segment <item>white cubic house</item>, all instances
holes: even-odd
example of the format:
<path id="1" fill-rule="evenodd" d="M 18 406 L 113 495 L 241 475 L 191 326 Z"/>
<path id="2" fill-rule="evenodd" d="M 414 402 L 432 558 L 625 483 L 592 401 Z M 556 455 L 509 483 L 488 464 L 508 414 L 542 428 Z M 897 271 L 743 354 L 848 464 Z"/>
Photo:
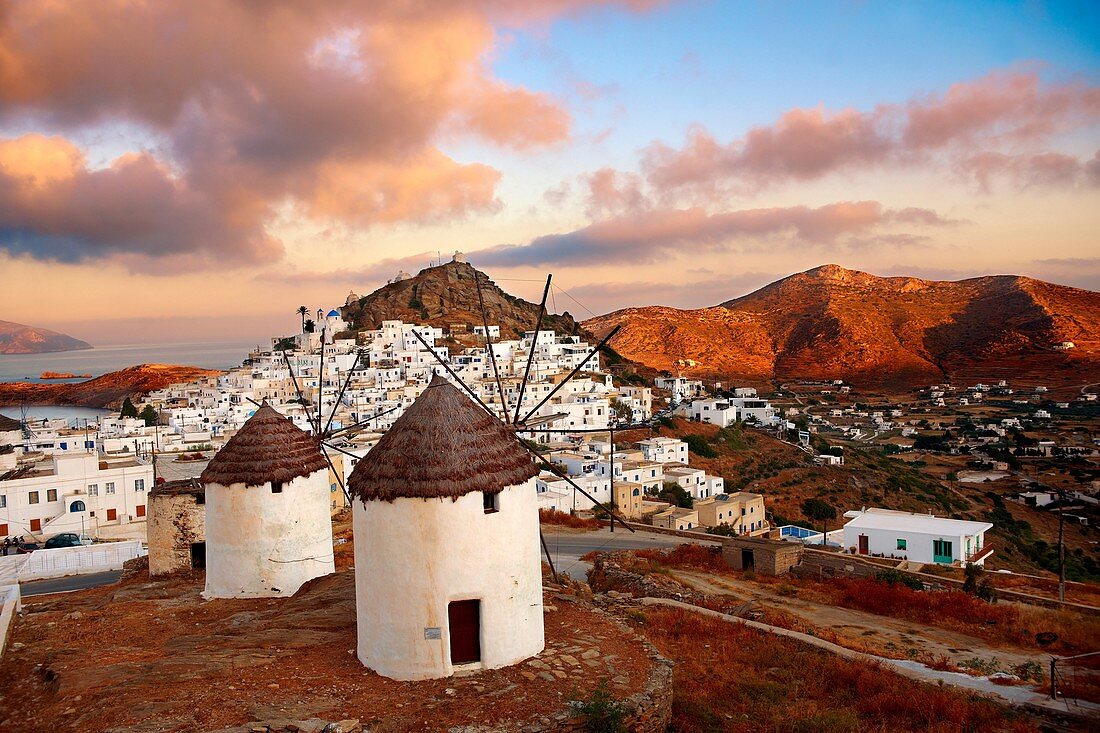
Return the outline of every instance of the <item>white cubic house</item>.
<path id="1" fill-rule="evenodd" d="M 891 557 L 922 563 L 961 566 L 972 564 L 981 565 L 994 552 L 993 547 L 986 544 L 984 534 L 993 527 L 991 523 L 942 518 L 927 514 L 919 514 L 875 508 L 869 508 L 844 513 L 848 520 L 843 529 L 844 547 L 858 554 Z"/>
<path id="2" fill-rule="evenodd" d="M 91 539 L 146 539 L 147 491 L 152 488 L 153 467 L 130 454 L 103 457 L 94 450 L 58 453 L 47 456 L 37 453 L 18 455 L 10 449 L 0 451 L 0 537 L 21 535 L 32 541 L 41 541 L 61 532 L 72 532 Z"/>

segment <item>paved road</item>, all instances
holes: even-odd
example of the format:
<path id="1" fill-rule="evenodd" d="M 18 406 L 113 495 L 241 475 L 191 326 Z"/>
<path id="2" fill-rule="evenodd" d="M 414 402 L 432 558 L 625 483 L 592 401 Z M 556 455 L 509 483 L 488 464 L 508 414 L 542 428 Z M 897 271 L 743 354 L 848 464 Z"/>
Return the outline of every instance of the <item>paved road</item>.
<path id="1" fill-rule="evenodd" d="M 59 578 L 20 583 L 20 592 L 23 597 L 45 594 L 87 589 L 116 582 L 119 578 L 122 571 L 118 570 L 91 574 L 70 576 Z"/>
<path id="2" fill-rule="evenodd" d="M 631 533 L 619 525 L 613 533 L 607 529 L 585 532 L 565 531 L 557 531 L 545 525 L 542 529 L 557 571 L 582 582 L 587 579 L 586 573 L 591 568 L 591 564 L 580 560 L 581 556 L 596 550 L 606 550 L 641 549 L 659 547 L 669 547 L 691 541 L 677 537 L 641 531 Z M 718 544 L 704 540 L 697 540 L 701 544 Z"/>

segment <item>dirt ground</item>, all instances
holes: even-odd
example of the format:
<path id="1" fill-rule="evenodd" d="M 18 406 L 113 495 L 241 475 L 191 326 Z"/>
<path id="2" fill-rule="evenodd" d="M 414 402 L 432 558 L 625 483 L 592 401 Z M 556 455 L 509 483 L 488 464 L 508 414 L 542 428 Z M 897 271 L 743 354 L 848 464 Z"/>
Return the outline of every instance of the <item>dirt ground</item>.
<path id="1" fill-rule="evenodd" d="M 573 695 L 586 696 L 604 680 L 615 697 L 622 699 L 642 688 L 655 665 L 637 639 L 602 613 L 566 594 L 548 594 L 545 618 L 547 649 L 532 661 L 468 676 L 412 683 L 389 680 L 366 669 L 355 656 L 354 576 L 345 570 L 310 582 L 291 599 L 201 600 L 202 573 L 151 582 L 145 572 L 112 586 L 27 600 L 0 668 L 5 683 L 0 694 L 0 730 L 39 731 L 178 731 L 215 730 L 259 720 L 319 718 L 331 720 L 357 718 L 374 731 L 447 730 L 453 726 L 477 724 L 511 730 L 564 708 Z"/>
<path id="2" fill-rule="evenodd" d="M 797 616 L 813 626 L 830 631 L 836 635 L 835 642 L 848 648 L 898 659 L 923 657 L 948 660 L 953 666 L 965 668 L 965 663 L 976 658 L 995 661 L 1001 670 L 1010 670 L 1029 661 L 1045 662 L 1049 656 L 1023 649 L 991 645 L 986 641 L 960 633 L 907 621 L 779 594 L 776 586 L 761 585 L 703 573 L 673 570 L 673 576 L 690 587 L 708 594 L 729 595 Z"/>

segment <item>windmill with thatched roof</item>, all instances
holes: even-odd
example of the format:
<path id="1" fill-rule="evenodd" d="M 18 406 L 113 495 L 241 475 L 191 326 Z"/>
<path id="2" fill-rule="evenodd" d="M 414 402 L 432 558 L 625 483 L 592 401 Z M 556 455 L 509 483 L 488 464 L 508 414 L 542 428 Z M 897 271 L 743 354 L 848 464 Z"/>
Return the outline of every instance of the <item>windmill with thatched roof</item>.
<path id="1" fill-rule="evenodd" d="M 292 595 L 305 581 L 335 571 L 330 514 L 329 464 L 316 438 L 307 434 L 265 402 L 207 465 L 199 478 L 205 486 L 206 578 L 204 597 L 213 598 Z"/>
<path id="2" fill-rule="evenodd" d="M 514 664 L 539 653 L 544 647 L 542 577 L 535 461 L 549 463 L 516 435 L 530 430 L 541 421 L 533 415 L 587 362 L 587 357 L 521 419 L 520 413 L 534 354 L 532 347 L 513 416 L 496 367 L 485 308 L 481 301 L 484 332 L 503 411 L 488 407 L 417 331 L 413 333 L 455 383 L 436 373 L 428 387 L 356 466 L 347 483 L 353 506 L 359 661 L 373 670 L 398 680 L 446 677 L 463 668 L 494 668 Z M 550 284 L 548 277 L 535 333 L 541 328 Z M 611 333 L 589 354 L 590 358 L 615 332 Z"/>
<path id="3" fill-rule="evenodd" d="M 367 456 L 358 462 L 347 483 L 353 500 L 359 660 L 372 669 L 395 679 L 422 679 L 448 676 L 466 664 L 489 669 L 513 664 L 540 652 L 544 645 L 539 526 L 535 482 L 538 470 L 509 429 L 438 374 L 411 407 L 400 417 Z"/>

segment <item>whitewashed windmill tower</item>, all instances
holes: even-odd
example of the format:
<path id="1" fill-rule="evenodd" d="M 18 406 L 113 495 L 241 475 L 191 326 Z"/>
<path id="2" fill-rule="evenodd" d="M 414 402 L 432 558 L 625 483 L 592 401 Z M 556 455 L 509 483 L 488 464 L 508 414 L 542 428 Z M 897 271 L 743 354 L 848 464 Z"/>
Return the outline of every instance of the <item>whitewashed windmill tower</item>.
<path id="1" fill-rule="evenodd" d="M 330 510 L 329 465 L 317 441 L 265 402 L 213 458 L 199 478 L 205 484 L 206 580 L 204 598 L 218 598 L 293 595 L 306 580 L 334 572 L 334 564 Z"/>
<path id="2" fill-rule="evenodd" d="M 544 647 L 542 580 L 535 478 L 538 470 L 511 430 L 438 374 L 422 394 L 356 466 L 347 483 L 353 502 L 358 657 L 364 665 L 388 677 L 405 680 L 447 677 L 462 668 L 494 668 L 510 665 L 539 653 Z"/>

